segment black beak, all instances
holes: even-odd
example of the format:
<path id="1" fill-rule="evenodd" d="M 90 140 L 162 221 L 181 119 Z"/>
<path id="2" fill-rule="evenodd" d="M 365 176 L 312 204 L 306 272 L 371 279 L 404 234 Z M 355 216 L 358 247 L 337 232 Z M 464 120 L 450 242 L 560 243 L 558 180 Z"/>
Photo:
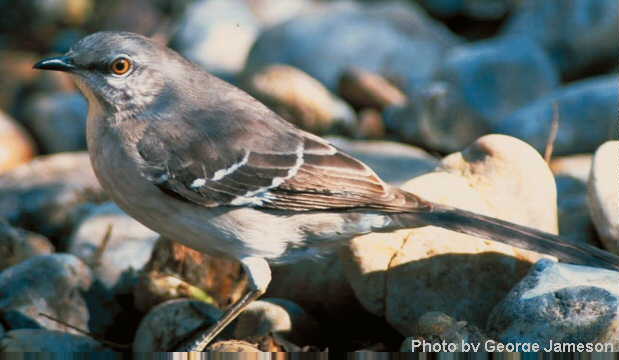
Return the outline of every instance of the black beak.
<path id="1" fill-rule="evenodd" d="M 46 70 L 67 71 L 71 71 L 77 68 L 76 67 L 73 62 L 71 58 L 67 56 L 60 56 L 54 57 L 44 59 L 36 63 L 33 68 L 37 69 Z"/>

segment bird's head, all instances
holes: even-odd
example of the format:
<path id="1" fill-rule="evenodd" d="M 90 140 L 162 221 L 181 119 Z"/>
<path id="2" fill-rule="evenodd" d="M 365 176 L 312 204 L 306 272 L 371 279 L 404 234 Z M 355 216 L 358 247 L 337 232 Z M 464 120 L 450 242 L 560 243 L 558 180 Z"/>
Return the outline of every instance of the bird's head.
<path id="1" fill-rule="evenodd" d="M 91 107 L 98 106 L 117 113 L 129 113 L 139 111 L 156 101 L 157 96 L 169 85 L 169 80 L 175 77 L 166 75 L 171 72 L 178 71 L 186 66 L 187 61 L 171 50 L 141 35 L 125 32 L 99 32 L 88 36 L 77 42 L 65 55 L 44 59 L 33 66 L 37 69 L 64 71 L 71 75 L 82 92 L 88 99 Z"/>

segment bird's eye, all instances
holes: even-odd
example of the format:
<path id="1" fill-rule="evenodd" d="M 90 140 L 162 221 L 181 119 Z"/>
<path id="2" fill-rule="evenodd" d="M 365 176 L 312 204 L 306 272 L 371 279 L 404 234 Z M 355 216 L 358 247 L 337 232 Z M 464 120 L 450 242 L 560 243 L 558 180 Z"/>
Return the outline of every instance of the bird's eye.
<path id="1" fill-rule="evenodd" d="M 123 75 L 127 73 L 128 73 L 132 66 L 132 61 L 125 57 L 121 57 L 114 60 L 111 65 L 111 70 L 114 74 L 119 75 Z"/>

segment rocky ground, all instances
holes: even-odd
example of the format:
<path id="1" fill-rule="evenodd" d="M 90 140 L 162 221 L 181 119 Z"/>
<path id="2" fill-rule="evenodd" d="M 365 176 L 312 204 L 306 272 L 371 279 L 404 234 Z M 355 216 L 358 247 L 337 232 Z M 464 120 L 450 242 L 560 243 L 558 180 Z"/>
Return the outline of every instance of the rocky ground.
<path id="1" fill-rule="evenodd" d="M 448 0 L 386 1 L 249 0 L 27 1 L 0 3 L 0 63 L 3 73 L 0 88 L 0 345 L 1 351 L 170 351 L 198 328 L 213 323 L 227 306 L 244 294 L 247 281 L 238 263 L 196 252 L 163 238 L 132 219 L 109 200 L 91 171 L 84 134 L 87 103 L 64 74 L 31 70 L 33 63 L 48 54 L 65 52 L 78 38 L 100 29 L 129 30 L 153 36 L 214 73 L 243 88 L 291 122 L 320 135 L 367 163 L 386 181 L 432 200 L 559 234 L 574 242 L 587 242 L 619 255 L 619 143 L 617 139 L 617 32 L 619 7 L 616 0 Z M 208 349 L 216 351 L 411 351 L 416 341 L 461 343 L 609 343 L 619 352 L 619 272 L 559 263 L 545 255 L 432 227 L 360 236 L 323 259 L 273 267 L 273 279 L 267 294 L 248 308 Z"/>

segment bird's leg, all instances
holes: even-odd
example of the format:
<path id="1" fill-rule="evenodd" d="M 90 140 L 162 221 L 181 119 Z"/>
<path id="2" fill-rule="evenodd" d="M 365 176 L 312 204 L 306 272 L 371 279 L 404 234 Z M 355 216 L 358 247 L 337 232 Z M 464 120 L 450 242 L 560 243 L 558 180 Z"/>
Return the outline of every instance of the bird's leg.
<path id="1" fill-rule="evenodd" d="M 271 278 L 270 269 L 265 259 L 252 257 L 241 259 L 241 263 L 249 278 L 249 291 L 238 301 L 225 311 L 222 317 L 214 324 L 205 331 L 200 333 L 194 338 L 184 343 L 176 349 L 176 351 L 191 352 L 202 352 L 211 341 L 251 303 L 265 293 Z"/>

